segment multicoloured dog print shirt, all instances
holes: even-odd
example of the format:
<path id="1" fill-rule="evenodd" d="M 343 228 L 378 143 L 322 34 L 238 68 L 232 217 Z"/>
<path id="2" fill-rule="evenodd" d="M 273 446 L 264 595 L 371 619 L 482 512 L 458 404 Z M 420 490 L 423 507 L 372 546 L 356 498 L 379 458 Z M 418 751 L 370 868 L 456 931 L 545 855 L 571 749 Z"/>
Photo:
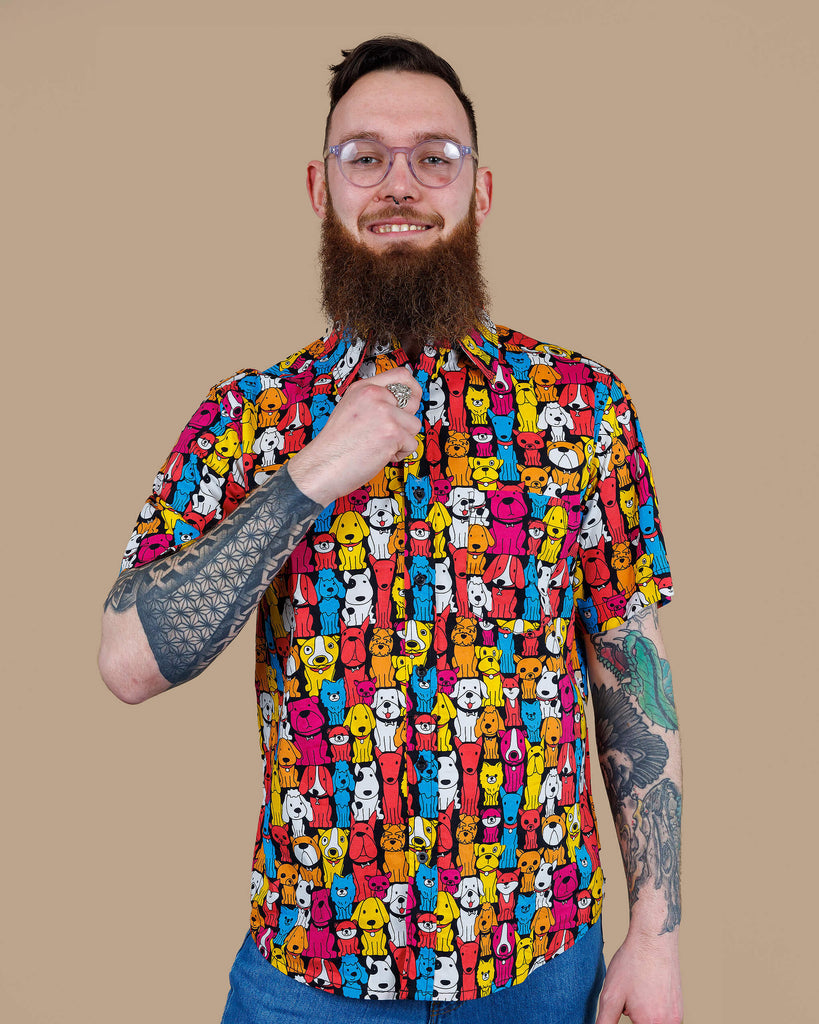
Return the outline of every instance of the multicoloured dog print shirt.
<path id="1" fill-rule="evenodd" d="M 265 789 L 252 866 L 251 931 L 259 949 L 276 969 L 301 982 L 352 998 L 470 1000 L 514 984 L 580 939 L 600 915 L 604 883 L 587 765 L 589 753 L 584 707 L 589 693 L 578 627 L 597 633 L 618 626 L 643 605 L 668 601 L 672 590 L 651 473 L 635 408 L 619 379 L 600 364 L 501 327 L 483 326 L 446 351 L 427 347 L 413 370 L 423 390 L 417 449 L 408 461 L 389 465 L 370 482 L 324 509 L 266 593 L 258 609 L 256 686 Z M 124 569 L 177 550 L 222 519 L 320 431 L 350 382 L 407 362 L 400 347 L 370 347 L 354 335 L 333 332 L 265 372 L 244 371 L 214 387 L 192 417 L 159 473 L 127 548 Z"/>

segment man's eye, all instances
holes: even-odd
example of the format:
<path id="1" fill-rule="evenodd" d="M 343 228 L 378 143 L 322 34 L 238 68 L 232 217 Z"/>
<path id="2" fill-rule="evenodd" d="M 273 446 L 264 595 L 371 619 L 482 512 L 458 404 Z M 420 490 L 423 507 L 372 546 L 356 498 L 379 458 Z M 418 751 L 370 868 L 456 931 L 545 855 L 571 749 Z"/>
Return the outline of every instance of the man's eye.
<path id="1" fill-rule="evenodd" d="M 364 154 L 358 156 L 350 162 L 359 166 L 372 166 L 380 162 L 380 160 L 377 156 Z"/>

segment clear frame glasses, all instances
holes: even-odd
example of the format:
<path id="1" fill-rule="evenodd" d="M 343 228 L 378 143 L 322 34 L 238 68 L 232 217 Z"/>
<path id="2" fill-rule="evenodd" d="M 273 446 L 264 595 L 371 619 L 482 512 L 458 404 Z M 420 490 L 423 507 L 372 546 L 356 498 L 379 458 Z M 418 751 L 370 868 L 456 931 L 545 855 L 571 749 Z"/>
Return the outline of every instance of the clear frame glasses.
<path id="1" fill-rule="evenodd" d="M 335 156 L 341 174 L 351 184 L 361 187 L 370 187 L 380 184 L 388 175 L 393 165 L 397 153 L 405 153 L 412 176 L 423 186 L 434 188 L 445 187 L 456 180 L 467 155 L 477 159 L 472 147 L 465 146 L 448 139 L 432 139 L 423 141 L 412 147 L 389 147 L 377 140 L 363 139 L 353 139 L 344 143 L 329 147 L 326 154 Z"/>

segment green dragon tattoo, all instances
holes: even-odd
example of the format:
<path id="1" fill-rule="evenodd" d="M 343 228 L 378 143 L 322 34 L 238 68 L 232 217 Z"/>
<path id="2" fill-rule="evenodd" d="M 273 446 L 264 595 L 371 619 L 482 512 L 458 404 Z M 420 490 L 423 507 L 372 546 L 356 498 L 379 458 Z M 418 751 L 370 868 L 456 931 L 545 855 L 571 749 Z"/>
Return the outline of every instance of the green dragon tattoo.
<path id="1" fill-rule="evenodd" d="M 667 730 L 677 730 L 678 722 L 673 696 L 670 666 L 668 661 L 660 657 L 653 641 L 636 632 L 630 632 L 617 638 L 599 634 L 594 639 L 596 653 L 601 664 L 613 674 L 626 692 L 634 697 L 649 719 L 654 723 Z"/>

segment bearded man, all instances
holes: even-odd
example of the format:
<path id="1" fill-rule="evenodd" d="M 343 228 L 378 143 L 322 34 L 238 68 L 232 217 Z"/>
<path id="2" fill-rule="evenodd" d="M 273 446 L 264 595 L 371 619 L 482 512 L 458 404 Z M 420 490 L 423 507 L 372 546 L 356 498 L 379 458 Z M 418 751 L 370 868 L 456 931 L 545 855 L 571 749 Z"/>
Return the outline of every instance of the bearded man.
<path id="1" fill-rule="evenodd" d="M 428 1021 L 444 1011 L 458 1024 L 478 1010 L 483 1021 L 614 1023 L 625 1012 L 637 1024 L 681 1021 L 677 942 L 679 923 L 680 754 L 673 694 L 656 612 L 671 596 L 671 580 L 643 436 L 627 390 L 610 370 L 576 353 L 543 344 L 489 320 L 476 236 L 492 204 L 492 172 L 479 165 L 474 110 L 451 66 L 417 41 L 386 37 L 361 43 L 333 69 L 323 159 L 308 164 L 309 200 L 320 219 L 323 300 L 333 325 L 322 338 L 262 373 L 245 371 L 212 387 L 158 473 L 105 606 L 100 666 L 105 683 L 125 702 L 136 703 L 199 675 L 257 611 L 257 695 L 266 784 L 252 868 L 251 927 L 234 964 L 224 1021 Z M 591 683 L 601 763 L 624 855 L 631 906 L 631 928 L 606 972 L 602 954 L 603 874 L 589 780 L 585 703 Z"/>

